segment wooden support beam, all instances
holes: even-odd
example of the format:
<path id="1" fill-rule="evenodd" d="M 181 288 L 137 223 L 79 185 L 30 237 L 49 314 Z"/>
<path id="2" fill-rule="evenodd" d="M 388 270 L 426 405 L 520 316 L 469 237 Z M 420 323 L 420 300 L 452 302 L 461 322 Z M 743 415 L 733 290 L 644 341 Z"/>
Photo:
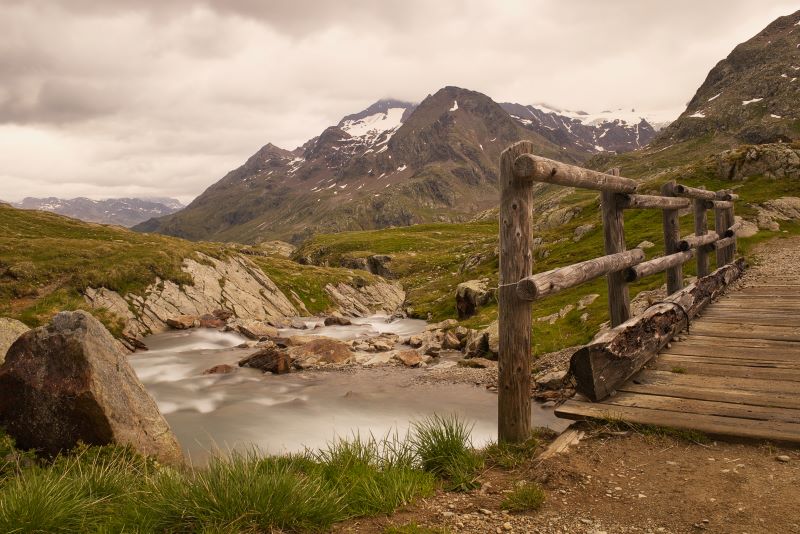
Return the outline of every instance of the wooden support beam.
<path id="1" fill-rule="evenodd" d="M 715 220 L 715 230 L 718 235 L 724 235 L 726 229 L 726 217 L 725 210 L 721 208 L 714 208 Z M 717 267 L 721 267 L 727 263 L 726 258 L 725 249 L 717 246 L 713 246 L 716 252 L 716 263 Z"/>
<path id="2" fill-rule="evenodd" d="M 736 233 L 741 229 L 743 225 L 741 221 L 737 221 L 739 222 L 736 222 L 727 229 L 725 233 L 725 237 L 731 237 L 736 236 Z"/>
<path id="3" fill-rule="evenodd" d="M 521 299 L 528 301 L 536 300 L 578 285 L 616 271 L 623 271 L 627 268 L 640 263 L 646 258 L 642 249 L 637 248 L 628 251 L 596 258 L 523 278 L 517 284 L 517 296 Z"/>
<path id="4" fill-rule="evenodd" d="M 724 251 L 735 244 L 735 237 L 732 236 L 715 241 L 712 246 L 718 253 Z"/>
<path id="5" fill-rule="evenodd" d="M 514 162 L 513 169 L 514 174 L 520 178 L 565 186 L 620 193 L 634 193 L 639 183 L 634 180 L 578 167 L 541 157 L 529 153 L 518 156 Z"/>
<path id="6" fill-rule="evenodd" d="M 738 200 L 740 196 L 729 191 L 728 190 L 721 198 L 721 200 L 732 201 Z"/>
<path id="7" fill-rule="evenodd" d="M 731 233 L 730 239 L 731 237 L 733 240 L 733 246 L 728 250 L 727 255 L 727 261 L 730 262 L 735 258 L 737 251 L 737 240 L 736 231 L 731 232 L 731 227 L 732 229 L 735 224 L 734 204 L 731 200 L 731 206 L 726 211 L 726 234 Z"/>
<path id="8" fill-rule="evenodd" d="M 690 201 L 684 198 L 658 196 L 656 195 L 643 195 L 629 194 L 627 195 L 620 195 L 619 203 L 623 209 L 684 209 L 689 207 Z"/>
<path id="9" fill-rule="evenodd" d="M 716 200 L 717 198 L 715 191 L 708 191 L 704 189 L 700 189 L 682 185 L 676 183 L 674 193 L 677 196 L 705 200 Z"/>
<path id="10" fill-rule="evenodd" d="M 531 303 L 517 297 L 515 282 L 531 275 L 533 266 L 532 245 L 532 179 L 515 175 L 513 170 L 514 160 L 522 154 L 533 152 L 533 143 L 522 141 L 511 146 L 500 155 L 500 256 L 498 302 L 499 353 L 498 364 L 498 439 L 502 442 L 522 442 L 530 437 L 531 429 L 530 380 L 531 342 Z"/>
<path id="11" fill-rule="evenodd" d="M 601 203 L 605 254 L 609 255 L 624 252 L 626 248 L 624 232 L 624 224 L 623 207 L 619 205 L 621 199 L 629 197 L 631 195 L 621 195 L 613 192 L 601 191 Z M 628 287 L 624 277 L 624 273 L 620 271 L 614 271 L 607 274 L 609 313 L 612 327 L 624 322 L 630 318 L 630 300 Z M 619 168 L 613 168 L 608 172 L 614 176 L 619 176 Z"/>
<path id="12" fill-rule="evenodd" d="M 572 356 L 570 368 L 576 380 L 576 390 L 594 401 L 598 401 L 607 397 L 638 371 L 679 332 L 683 330 L 691 319 L 708 303 L 722 292 L 729 284 L 740 276 L 746 265 L 741 258 L 735 263 L 724 266 L 665 299 L 666 303 L 655 304 L 641 314 L 618 326 L 597 336 L 590 344 L 580 349 Z"/>
<path id="13" fill-rule="evenodd" d="M 696 248 L 698 249 L 710 245 L 721 237 L 715 232 L 709 232 L 700 236 L 694 235 L 685 237 L 678 242 L 678 250 L 685 251 Z"/>
<path id="14" fill-rule="evenodd" d="M 680 229 L 679 212 L 676 208 L 662 211 L 664 241 L 665 243 L 665 255 L 671 255 L 679 252 L 678 245 L 680 238 Z M 671 294 L 680 290 L 683 286 L 682 264 L 678 264 L 667 269 L 667 294 Z M 674 192 L 676 185 L 674 180 L 663 185 L 661 191 L 663 196 L 674 196 Z"/>
<path id="15" fill-rule="evenodd" d="M 705 204 L 706 201 L 702 199 L 693 199 L 694 217 L 694 222 L 695 236 L 701 238 L 708 233 L 707 222 L 707 212 Z M 710 271 L 710 265 L 708 251 L 704 246 L 697 248 L 697 277 L 707 276 Z M 679 247 L 682 251 L 681 243 Z"/>
<path id="16" fill-rule="evenodd" d="M 733 207 L 733 203 L 730 201 L 716 200 L 711 202 L 712 207 L 715 209 L 729 209 Z"/>
<path id="17" fill-rule="evenodd" d="M 648 276 L 663 272 L 672 267 L 682 265 L 692 259 L 695 255 L 695 250 L 688 250 L 650 260 L 629 268 L 625 272 L 625 277 L 627 282 L 631 283 Z"/>

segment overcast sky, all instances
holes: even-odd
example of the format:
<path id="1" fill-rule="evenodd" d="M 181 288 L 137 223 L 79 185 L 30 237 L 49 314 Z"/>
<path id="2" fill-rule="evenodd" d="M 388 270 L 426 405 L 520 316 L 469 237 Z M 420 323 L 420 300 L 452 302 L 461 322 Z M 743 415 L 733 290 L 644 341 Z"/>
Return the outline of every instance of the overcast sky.
<path id="1" fill-rule="evenodd" d="M 481 91 L 497 101 L 539 103 L 591 112 L 622 107 L 676 117 L 715 63 L 774 19 L 797 10 L 797 0 L 669 0 L 523 0 L 519 1 L 375 0 L 0 0 L 0 198 L 15 201 L 27 196 L 93 197 L 172 196 L 187 202 L 269 141 L 291 150 L 350 113 L 357 112 L 383 96 L 418 101 L 447 84 Z"/>

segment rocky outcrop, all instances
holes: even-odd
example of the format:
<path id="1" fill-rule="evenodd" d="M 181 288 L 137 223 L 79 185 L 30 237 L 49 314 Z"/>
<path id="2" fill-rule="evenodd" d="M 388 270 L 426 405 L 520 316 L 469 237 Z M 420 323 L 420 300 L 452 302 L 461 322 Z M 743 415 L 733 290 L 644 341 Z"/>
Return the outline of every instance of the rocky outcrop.
<path id="1" fill-rule="evenodd" d="M 756 221 L 758 228 L 776 231 L 780 229 L 779 221 L 800 220 L 800 198 L 796 197 L 782 197 L 770 200 L 758 207 L 757 220 Z"/>
<path id="2" fill-rule="evenodd" d="M 30 329 L 23 323 L 17 320 L 8 318 L 0 318 L 0 366 L 4 361 L 6 353 L 13 343 L 23 334 Z"/>
<path id="3" fill-rule="evenodd" d="M 405 293 L 399 283 L 379 282 L 373 284 L 356 287 L 343 283 L 326 285 L 325 290 L 331 300 L 343 315 L 361 317 L 370 315 L 374 312 L 392 314 L 401 307 L 405 299 Z"/>
<path id="4" fill-rule="evenodd" d="M 289 373 L 291 369 L 291 358 L 287 352 L 274 346 L 269 346 L 243 359 L 238 362 L 238 366 L 258 369 L 265 373 L 282 374 Z"/>
<path id="5" fill-rule="evenodd" d="M 116 444 L 129 445 L 137 451 L 166 463 L 182 462 L 182 453 L 177 441 L 156 405 L 136 376 L 112 335 L 86 311 L 57 313 L 50 325 L 34 329 L 23 335 L 8 352 L 5 363 L 0 369 L 0 422 L 21 448 L 32 448 L 51 455 L 74 447 L 80 442 L 92 445 Z"/>
<path id="6" fill-rule="evenodd" d="M 321 337 L 317 338 L 298 346 L 288 348 L 288 354 L 292 361 L 294 366 L 304 369 L 322 364 L 341 364 L 350 362 L 353 354 L 349 346 L 345 343 L 341 341 L 329 338 Z"/>
<path id="7" fill-rule="evenodd" d="M 196 259 L 185 259 L 182 268 L 193 279 L 193 285 L 179 285 L 173 282 L 158 279 L 141 295 L 128 294 L 124 296 L 104 288 L 86 288 L 85 295 L 87 302 L 94 308 L 104 308 L 124 319 L 126 323 L 125 332 L 127 336 L 136 337 L 166 330 L 168 320 L 184 315 L 201 316 L 221 309 L 230 311 L 233 316 L 262 321 L 281 321 L 287 317 L 297 315 L 297 310 L 275 284 L 254 264 L 238 254 L 222 260 L 198 253 Z"/>
<path id="8" fill-rule="evenodd" d="M 763 176 L 776 179 L 800 179 L 800 147 L 781 143 L 763 145 L 747 146 L 725 151 L 713 157 L 718 176 L 722 179 L 740 181 L 752 176 Z"/>
<path id="9" fill-rule="evenodd" d="M 458 284 L 456 291 L 456 307 L 459 319 L 464 319 L 472 316 L 476 313 L 478 308 L 487 304 L 492 299 L 492 292 L 487 289 L 487 282 L 484 280 L 472 280 Z"/>

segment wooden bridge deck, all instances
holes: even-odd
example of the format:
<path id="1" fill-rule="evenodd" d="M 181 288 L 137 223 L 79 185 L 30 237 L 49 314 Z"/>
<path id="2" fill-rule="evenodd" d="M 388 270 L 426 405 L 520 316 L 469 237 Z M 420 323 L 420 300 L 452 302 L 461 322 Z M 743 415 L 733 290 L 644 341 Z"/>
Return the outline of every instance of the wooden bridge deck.
<path id="1" fill-rule="evenodd" d="M 599 403 L 569 400 L 555 411 L 557 416 L 570 419 L 614 418 L 636 423 L 659 425 L 700 431 L 712 436 L 800 443 L 800 278 L 784 278 L 770 281 L 768 285 L 749 287 L 730 293 L 708 307 L 691 326 L 690 335 L 661 353 L 611 397 Z"/>

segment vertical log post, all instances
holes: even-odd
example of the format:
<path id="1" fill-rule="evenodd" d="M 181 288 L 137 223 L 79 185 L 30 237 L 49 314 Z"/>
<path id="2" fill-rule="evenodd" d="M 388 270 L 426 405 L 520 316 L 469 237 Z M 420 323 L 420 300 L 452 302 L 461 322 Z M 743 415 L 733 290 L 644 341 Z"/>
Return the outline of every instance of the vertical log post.
<path id="1" fill-rule="evenodd" d="M 519 443 L 529 439 L 531 431 L 531 373 L 530 369 L 531 351 L 531 302 L 518 298 L 516 290 L 516 282 L 532 274 L 532 226 L 531 222 L 532 180 L 517 178 L 513 171 L 513 164 L 518 155 L 534 152 L 531 142 L 521 141 L 511 146 L 501 154 L 500 163 L 500 256 L 498 302 L 499 355 L 498 368 L 498 441 L 503 442 Z"/>
<path id="2" fill-rule="evenodd" d="M 609 255 L 626 251 L 624 232 L 623 210 L 619 205 L 617 193 L 601 191 L 601 201 L 605 254 Z M 612 328 L 630 319 L 630 307 L 629 292 L 624 270 L 608 274 L 607 279 L 609 310 Z M 614 168 L 607 172 L 615 176 L 620 176 L 619 168 Z"/>
<path id="3" fill-rule="evenodd" d="M 675 209 L 667 209 L 662 210 L 663 216 L 663 227 L 665 246 L 665 255 L 673 254 L 679 251 L 678 246 L 680 239 L 680 231 L 679 210 Z M 682 289 L 683 287 L 683 279 L 682 265 L 677 265 L 666 270 L 667 284 L 667 294 L 670 295 Z M 663 196 L 674 196 L 674 190 L 676 183 L 672 181 L 663 185 L 661 191 Z"/>
<path id="4" fill-rule="evenodd" d="M 737 240 L 735 232 L 733 236 L 733 245 L 728 248 L 727 259 L 729 263 L 733 262 L 736 257 L 737 249 Z M 726 229 L 729 228 L 735 224 L 734 203 L 735 202 L 731 201 L 731 208 L 726 210 L 726 222 L 727 224 Z M 728 192 L 731 193 L 730 189 Z"/>
<path id="5" fill-rule="evenodd" d="M 728 223 L 728 209 L 724 208 L 714 207 L 715 221 L 715 230 L 721 239 L 723 237 L 725 232 L 730 225 Z M 716 260 L 717 268 L 721 267 L 729 263 L 731 257 L 729 253 L 730 247 L 716 248 Z M 718 194 L 718 199 L 724 197 L 726 191 L 720 191 Z"/>
<path id="6" fill-rule="evenodd" d="M 707 217 L 707 210 L 706 201 L 702 199 L 693 199 L 694 215 L 695 236 L 699 236 L 706 235 L 708 230 Z M 696 251 L 697 265 L 697 278 L 706 276 L 710 273 L 708 247 L 704 246 L 699 246 Z"/>

